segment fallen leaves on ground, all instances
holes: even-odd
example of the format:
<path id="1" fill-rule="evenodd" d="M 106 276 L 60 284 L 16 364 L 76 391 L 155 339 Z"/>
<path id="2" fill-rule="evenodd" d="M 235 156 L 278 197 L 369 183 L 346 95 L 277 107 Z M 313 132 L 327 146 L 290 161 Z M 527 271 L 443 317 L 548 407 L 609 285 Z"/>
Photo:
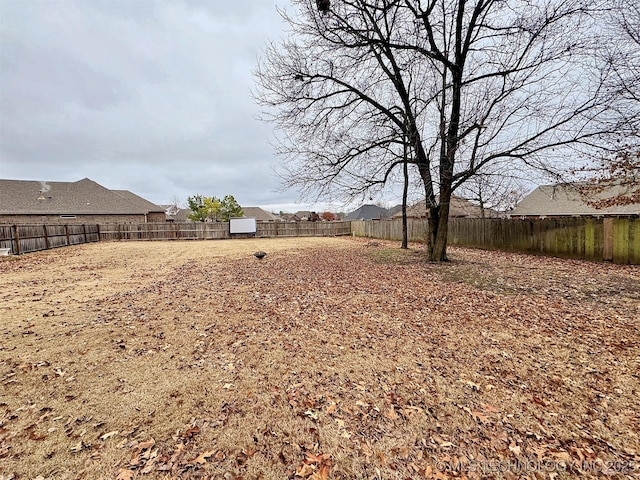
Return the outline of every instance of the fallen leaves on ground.
<path id="1" fill-rule="evenodd" d="M 450 264 L 429 264 L 419 245 L 406 252 L 384 241 L 365 249 L 366 241 L 335 239 L 313 240 L 309 244 L 254 241 L 97 244 L 30 255 L 0 263 L 4 322 L 0 327 L 0 382 L 6 394 L 0 398 L 0 471 L 19 478 L 64 478 L 71 471 L 77 478 L 212 478 L 239 479 L 260 478 L 512 478 L 625 478 L 638 473 L 639 451 L 640 271 L 634 267 L 452 248 Z M 216 246 L 246 248 L 246 253 L 216 254 Z M 257 248 L 270 252 L 261 263 L 251 255 Z"/>

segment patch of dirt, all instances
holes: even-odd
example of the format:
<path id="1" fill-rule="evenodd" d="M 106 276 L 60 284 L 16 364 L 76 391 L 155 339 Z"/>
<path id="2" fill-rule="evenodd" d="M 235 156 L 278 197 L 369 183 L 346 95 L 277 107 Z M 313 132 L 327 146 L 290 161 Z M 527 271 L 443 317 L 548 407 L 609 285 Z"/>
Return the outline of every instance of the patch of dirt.
<path id="1" fill-rule="evenodd" d="M 523 475 L 539 478 L 629 478 L 639 473 L 640 268 L 464 249 L 451 249 L 449 264 L 429 264 L 418 245 L 405 252 L 389 241 L 372 246 L 358 239 L 309 238 L 176 242 L 100 243 L 0 260 L 0 473 L 8 478 L 247 478 L 519 478 Z M 259 249 L 268 253 L 261 261 L 252 255 Z"/>

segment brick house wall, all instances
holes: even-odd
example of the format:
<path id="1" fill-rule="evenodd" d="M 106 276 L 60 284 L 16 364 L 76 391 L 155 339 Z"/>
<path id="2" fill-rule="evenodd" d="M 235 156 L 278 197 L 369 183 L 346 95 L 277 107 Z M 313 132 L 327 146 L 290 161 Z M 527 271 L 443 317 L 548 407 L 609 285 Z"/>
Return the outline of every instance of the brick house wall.
<path id="1" fill-rule="evenodd" d="M 162 222 L 166 222 L 167 220 L 167 215 L 163 212 L 150 212 L 147 216 L 147 222 L 152 223 Z"/>

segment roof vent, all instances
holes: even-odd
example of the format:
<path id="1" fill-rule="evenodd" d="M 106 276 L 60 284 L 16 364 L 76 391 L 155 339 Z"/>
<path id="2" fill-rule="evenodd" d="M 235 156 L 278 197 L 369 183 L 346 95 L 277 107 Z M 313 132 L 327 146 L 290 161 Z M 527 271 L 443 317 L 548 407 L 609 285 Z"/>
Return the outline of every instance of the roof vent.
<path id="1" fill-rule="evenodd" d="M 46 200 L 44 193 L 46 193 L 52 188 L 44 181 L 40 181 L 41 189 L 40 187 L 39 195 L 36 200 L 42 201 Z"/>

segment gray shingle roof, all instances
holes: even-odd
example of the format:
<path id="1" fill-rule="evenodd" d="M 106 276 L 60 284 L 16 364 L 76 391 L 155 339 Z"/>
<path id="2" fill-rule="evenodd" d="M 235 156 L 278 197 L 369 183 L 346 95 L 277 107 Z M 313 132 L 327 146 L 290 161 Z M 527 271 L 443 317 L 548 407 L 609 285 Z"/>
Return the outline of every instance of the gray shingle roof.
<path id="1" fill-rule="evenodd" d="M 275 221 L 279 219 L 276 216 L 266 211 L 259 207 L 242 207 L 245 217 L 251 217 L 256 218 L 257 221 Z"/>
<path id="2" fill-rule="evenodd" d="M 508 216 L 572 216 L 587 215 L 591 216 L 616 215 L 640 215 L 640 204 L 636 204 L 599 208 L 589 205 L 586 200 L 593 201 L 601 200 L 617 195 L 628 193 L 629 186 L 613 184 L 601 191 L 594 191 L 590 196 L 587 189 L 587 197 L 583 196 L 585 187 L 589 189 L 587 184 L 564 184 L 562 185 L 546 185 L 538 187 L 528 195 L 510 212 Z"/>
<path id="3" fill-rule="evenodd" d="M 345 218 L 345 220 L 367 220 L 384 218 L 389 216 L 387 210 L 383 208 L 376 205 L 371 204 L 367 204 L 360 207 L 354 211 L 349 213 Z"/>
<path id="4" fill-rule="evenodd" d="M 449 217 L 468 218 L 482 218 L 482 209 L 468 200 L 464 198 L 454 195 L 451 198 Z M 425 199 L 407 207 L 407 216 L 411 218 L 427 218 L 428 214 Z M 489 209 L 485 208 L 485 217 L 490 217 L 497 216 L 495 212 Z M 403 216 L 401 211 L 393 215 L 394 219 Z"/>
<path id="5" fill-rule="evenodd" d="M 119 195 L 125 199 L 133 205 L 138 206 L 142 209 L 147 209 L 148 212 L 156 212 L 165 211 L 164 208 L 149 201 L 137 195 L 130 191 L 126 190 L 110 190 Z"/>
<path id="6" fill-rule="evenodd" d="M 164 209 L 128 191 L 112 191 L 87 178 L 74 182 L 60 182 L 17 180 L 0 180 L 0 214 L 9 215 L 38 215 L 83 214 L 87 215 L 100 214 L 146 214 L 152 212 L 164 212 Z"/>

